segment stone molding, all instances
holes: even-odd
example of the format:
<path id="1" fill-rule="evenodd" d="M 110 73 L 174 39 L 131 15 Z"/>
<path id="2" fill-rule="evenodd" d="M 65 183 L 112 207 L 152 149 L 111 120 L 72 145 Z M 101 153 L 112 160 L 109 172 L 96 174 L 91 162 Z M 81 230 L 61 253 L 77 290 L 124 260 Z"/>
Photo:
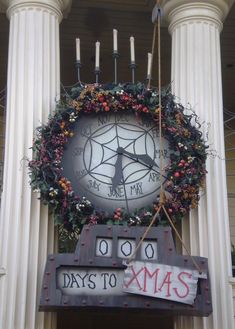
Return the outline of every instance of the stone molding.
<path id="1" fill-rule="evenodd" d="M 218 26 L 219 30 L 222 30 L 222 23 L 227 15 L 234 0 L 209 0 L 205 1 L 199 0 L 200 1 L 177 0 L 163 0 L 162 5 L 164 10 L 164 14 L 169 24 L 169 30 L 171 34 L 177 24 L 192 22 L 194 20 L 206 22 L 214 24 Z"/>
<path id="2" fill-rule="evenodd" d="M 57 16 L 58 16 L 59 20 L 61 21 L 63 17 L 67 17 L 68 14 L 70 10 L 72 2 L 72 0 L 0 0 L 0 11 L 2 12 L 6 11 L 8 18 L 9 18 L 15 13 L 24 10 L 30 10 L 34 9 L 39 10 L 43 10 L 48 11 Z"/>

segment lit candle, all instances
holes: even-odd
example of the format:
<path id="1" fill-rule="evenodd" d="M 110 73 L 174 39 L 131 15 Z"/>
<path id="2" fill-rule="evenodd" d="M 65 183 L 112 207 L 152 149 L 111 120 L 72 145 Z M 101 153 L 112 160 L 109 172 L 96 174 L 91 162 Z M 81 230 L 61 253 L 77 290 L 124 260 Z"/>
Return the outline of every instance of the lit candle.
<path id="1" fill-rule="evenodd" d="M 134 38 L 132 35 L 130 38 L 130 51 L 131 59 L 131 63 L 135 63 L 135 53 L 134 42 Z"/>
<path id="2" fill-rule="evenodd" d="M 118 46 L 117 39 L 118 31 L 115 29 L 113 29 L 113 52 L 116 53 L 118 52 Z"/>
<path id="3" fill-rule="evenodd" d="M 152 59 L 152 54 L 150 53 L 148 53 L 148 58 L 147 73 L 147 77 L 150 77 L 151 73 Z"/>
<path id="4" fill-rule="evenodd" d="M 76 38 L 76 59 L 79 63 L 81 59 L 80 54 L 80 39 L 78 38 Z"/>
<path id="5" fill-rule="evenodd" d="M 100 65 L 100 43 L 98 40 L 95 45 L 96 45 L 95 60 L 95 68 L 98 69 L 99 69 Z"/>

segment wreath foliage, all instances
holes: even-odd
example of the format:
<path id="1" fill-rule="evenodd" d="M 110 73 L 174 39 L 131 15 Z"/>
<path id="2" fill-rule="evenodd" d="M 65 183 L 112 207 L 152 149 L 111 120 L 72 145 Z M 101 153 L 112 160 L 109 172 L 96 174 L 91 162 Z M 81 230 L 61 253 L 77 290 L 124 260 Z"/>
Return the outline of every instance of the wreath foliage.
<path id="1" fill-rule="evenodd" d="M 80 118 L 81 114 L 86 114 L 102 112 L 132 111 L 138 115 L 150 116 L 154 122 L 159 126 L 159 96 L 156 89 L 146 89 L 145 85 L 140 84 L 99 85 L 78 85 L 65 94 L 57 105 L 55 113 L 49 117 L 48 123 L 37 129 L 35 139 L 33 143 L 34 159 L 29 162 L 31 185 L 34 190 L 39 190 L 41 200 L 50 206 L 55 218 L 55 223 L 59 225 L 70 234 L 79 229 L 85 224 L 107 223 L 137 225 L 147 225 L 159 206 L 159 197 L 151 207 L 137 210 L 134 214 L 126 214 L 120 208 L 115 210 L 113 214 L 101 213 L 95 210 L 90 201 L 81 196 L 75 195 L 73 188 L 69 180 L 63 176 L 63 171 L 61 165 L 64 149 L 69 139 L 73 137 L 74 124 Z M 176 102 L 169 89 L 165 89 L 162 94 L 162 103 L 161 118 L 163 137 L 168 140 L 170 149 L 170 163 L 166 169 L 165 173 L 167 180 L 164 187 L 166 198 L 165 207 L 171 217 L 175 221 L 180 220 L 191 208 L 195 208 L 198 204 L 199 198 L 199 189 L 203 184 L 206 173 L 205 165 L 207 154 L 207 147 L 200 131 L 200 124 L 195 113 L 190 110 L 185 111 L 184 107 Z M 160 212 L 158 222 L 167 222 L 164 212 Z"/>

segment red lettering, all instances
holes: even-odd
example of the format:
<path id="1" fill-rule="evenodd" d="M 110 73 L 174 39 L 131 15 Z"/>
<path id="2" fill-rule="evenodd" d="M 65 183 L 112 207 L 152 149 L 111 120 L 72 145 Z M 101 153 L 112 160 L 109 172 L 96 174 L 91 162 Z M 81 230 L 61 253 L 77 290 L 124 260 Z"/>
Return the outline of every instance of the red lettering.
<path id="1" fill-rule="evenodd" d="M 144 269 L 144 286 L 143 291 L 146 292 L 147 290 L 146 291 L 147 281 L 147 274 L 151 280 L 154 276 L 155 274 L 155 282 L 154 293 L 157 293 L 158 290 L 157 289 L 158 274 L 160 269 L 156 269 L 153 273 L 150 273 L 148 269 L 145 266 Z"/>
<path id="2" fill-rule="evenodd" d="M 164 279 L 160 288 L 159 287 L 159 291 L 161 291 L 163 286 L 166 284 L 167 286 L 167 293 L 165 297 L 169 297 L 171 296 L 170 292 L 171 282 L 170 280 L 172 272 L 167 272 L 167 273 Z"/>
<path id="3" fill-rule="evenodd" d="M 178 279 L 186 289 L 186 291 L 184 295 L 180 295 L 178 291 L 178 288 L 173 288 L 173 291 L 174 289 L 176 295 L 180 298 L 184 298 L 188 295 L 190 290 L 188 285 L 187 284 L 182 278 L 181 276 L 185 276 L 185 275 L 189 277 L 187 278 L 191 278 L 192 276 L 192 274 L 187 272 L 182 272 L 178 274 Z"/>
<path id="4" fill-rule="evenodd" d="M 133 266 L 131 266 L 132 274 L 133 272 L 133 277 L 131 277 L 130 281 L 126 284 L 125 285 L 126 288 L 128 288 L 133 281 L 136 280 L 137 285 L 139 286 L 139 290 L 142 290 L 141 286 L 137 277 L 138 277 L 138 276 L 142 271 L 144 269 L 143 267 L 136 273 L 134 270 Z"/>

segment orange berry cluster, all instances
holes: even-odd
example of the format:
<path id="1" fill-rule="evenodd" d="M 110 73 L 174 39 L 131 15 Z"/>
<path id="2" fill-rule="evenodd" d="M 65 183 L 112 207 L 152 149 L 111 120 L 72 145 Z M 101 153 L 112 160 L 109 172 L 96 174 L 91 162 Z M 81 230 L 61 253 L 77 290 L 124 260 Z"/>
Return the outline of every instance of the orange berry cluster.
<path id="1" fill-rule="evenodd" d="M 71 182 L 64 177 L 63 177 L 59 180 L 59 184 L 63 190 L 66 194 L 72 191 Z"/>

